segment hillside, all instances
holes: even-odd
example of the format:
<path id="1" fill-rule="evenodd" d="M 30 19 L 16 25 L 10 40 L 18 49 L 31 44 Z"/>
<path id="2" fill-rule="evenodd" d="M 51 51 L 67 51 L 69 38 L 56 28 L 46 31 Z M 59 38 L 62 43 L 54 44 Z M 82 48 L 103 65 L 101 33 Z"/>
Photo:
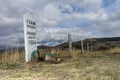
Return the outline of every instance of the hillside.
<path id="1" fill-rule="evenodd" d="M 97 50 L 104 50 L 116 47 L 120 47 L 120 37 L 114 37 L 110 38 L 90 38 L 86 39 L 82 42 L 84 42 L 84 48 L 86 51 L 87 47 L 87 42 L 89 45 L 89 49 L 92 50 L 96 51 Z M 46 49 L 49 50 L 53 49 L 54 48 L 67 49 L 68 47 L 68 42 L 67 42 L 54 46 L 46 46 L 44 45 L 38 46 L 38 49 L 45 49 L 46 51 Z M 77 41 L 72 43 L 73 48 L 80 49 L 81 49 L 81 41 Z M 20 47 L 19 49 L 20 51 L 24 49 L 24 47 Z M 6 49 L 2 49 L 4 50 L 0 50 L 0 52 L 4 52 Z M 9 50 L 10 50 L 12 49 L 7 49 Z"/>
<path id="2" fill-rule="evenodd" d="M 86 39 L 82 42 L 84 42 L 84 49 L 87 49 L 87 42 L 89 45 L 89 49 L 98 50 L 103 50 L 112 48 L 116 47 L 120 47 L 120 37 L 114 37 L 110 38 L 92 38 Z M 73 44 L 73 48 L 75 48 L 80 49 L 81 47 L 81 41 L 76 41 L 78 42 L 73 42 L 72 46 Z M 61 48 L 68 48 L 68 43 L 64 43 L 56 46 L 54 47 Z"/>

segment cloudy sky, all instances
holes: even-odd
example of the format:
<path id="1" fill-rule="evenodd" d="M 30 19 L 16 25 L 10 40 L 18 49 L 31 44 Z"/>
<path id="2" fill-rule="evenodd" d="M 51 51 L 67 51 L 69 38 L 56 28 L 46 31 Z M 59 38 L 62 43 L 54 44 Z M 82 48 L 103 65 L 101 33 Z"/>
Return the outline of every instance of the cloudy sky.
<path id="1" fill-rule="evenodd" d="M 39 44 L 44 44 L 49 45 L 54 43 L 57 44 L 58 42 L 62 42 L 67 41 L 67 34 L 71 32 L 72 36 L 72 38 L 74 41 L 79 40 L 83 38 L 100 37 L 119 37 L 120 35 L 120 0 L 0 0 L 0 47 L 5 47 L 9 45 L 14 45 L 15 41 L 16 43 L 18 42 L 22 44 L 24 40 L 23 33 L 23 13 L 26 11 L 30 11 L 34 12 L 37 22 L 37 34 L 38 32 L 37 39 Z"/>

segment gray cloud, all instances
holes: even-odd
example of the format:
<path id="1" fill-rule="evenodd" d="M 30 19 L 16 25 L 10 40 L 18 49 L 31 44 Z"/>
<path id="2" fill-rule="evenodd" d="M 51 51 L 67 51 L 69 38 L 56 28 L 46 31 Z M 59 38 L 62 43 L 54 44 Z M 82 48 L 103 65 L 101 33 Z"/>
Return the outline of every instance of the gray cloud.
<path id="1" fill-rule="evenodd" d="M 118 0 L 116 0 L 116 1 L 113 6 L 110 6 L 110 10 L 112 8 L 115 10 L 113 11 L 108 11 L 106 8 L 102 7 L 101 8 L 102 2 L 102 0 L 50 0 L 10 0 L 12 1 L 6 0 L 1 0 L 0 3 L 0 8 L 1 6 L 0 13 L 0 46 L 9 45 L 7 44 L 11 42 L 9 41 L 17 41 L 21 43 L 25 42 L 23 41 L 23 35 L 23 13 L 27 10 L 33 11 L 35 14 L 37 22 L 37 30 L 38 36 L 37 34 L 38 42 L 42 43 L 49 42 L 58 42 L 67 41 L 67 35 L 70 31 L 71 32 L 73 40 L 80 40 L 81 38 L 94 37 L 103 37 L 116 36 L 120 36 L 120 31 L 119 33 L 120 27 L 119 28 L 120 22 L 120 14 L 119 5 L 120 1 Z M 81 20 L 86 20 L 91 22 L 91 25 L 88 27 L 84 27 L 80 25 L 73 24 L 71 24 L 75 22 L 72 22 L 66 26 L 67 25 L 59 26 L 60 22 L 62 22 L 66 23 L 67 20 L 74 20 L 72 21 Z M 66 10 L 66 13 L 62 13 L 65 12 Z"/>

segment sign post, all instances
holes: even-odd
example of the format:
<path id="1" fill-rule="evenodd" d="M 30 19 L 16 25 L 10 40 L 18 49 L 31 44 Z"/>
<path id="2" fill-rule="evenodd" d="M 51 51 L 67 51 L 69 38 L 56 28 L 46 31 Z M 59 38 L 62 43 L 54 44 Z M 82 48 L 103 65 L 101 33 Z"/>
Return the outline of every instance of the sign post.
<path id="1" fill-rule="evenodd" d="M 36 26 L 35 17 L 33 13 L 31 12 L 26 12 L 26 14 L 25 12 L 23 16 L 24 30 L 24 36 L 25 50 L 25 61 L 27 62 L 31 60 L 31 55 L 34 50 L 37 50 L 36 39 Z"/>

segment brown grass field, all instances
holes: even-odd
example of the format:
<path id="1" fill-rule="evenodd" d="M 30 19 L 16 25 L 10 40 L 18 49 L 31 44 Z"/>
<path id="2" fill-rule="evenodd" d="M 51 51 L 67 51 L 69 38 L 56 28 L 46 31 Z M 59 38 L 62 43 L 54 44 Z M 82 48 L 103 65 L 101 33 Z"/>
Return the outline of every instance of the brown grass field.
<path id="1" fill-rule="evenodd" d="M 16 50 L 17 51 L 6 51 L 3 55 L 1 52 L 0 57 L 0 80 L 120 80 L 120 48 L 113 48 L 113 49 L 102 51 L 88 52 L 86 51 L 84 55 L 81 55 L 80 50 L 77 50 L 73 49 L 71 56 L 73 57 L 69 57 L 69 52 L 66 50 L 56 50 L 54 49 L 50 51 L 58 55 L 58 57 L 62 58 L 62 60 L 61 62 L 56 64 L 52 64 L 47 62 L 40 62 L 31 64 L 24 61 L 24 51 L 20 52 Z M 41 50 L 40 50 L 41 53 L 45 52 Z"/>

